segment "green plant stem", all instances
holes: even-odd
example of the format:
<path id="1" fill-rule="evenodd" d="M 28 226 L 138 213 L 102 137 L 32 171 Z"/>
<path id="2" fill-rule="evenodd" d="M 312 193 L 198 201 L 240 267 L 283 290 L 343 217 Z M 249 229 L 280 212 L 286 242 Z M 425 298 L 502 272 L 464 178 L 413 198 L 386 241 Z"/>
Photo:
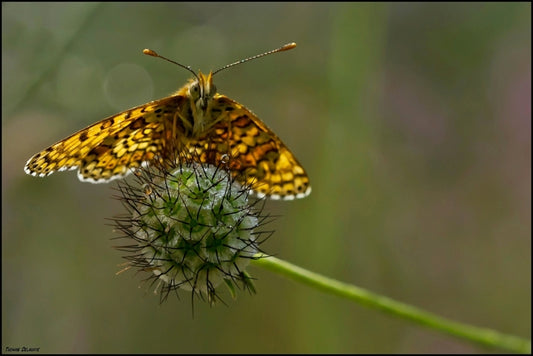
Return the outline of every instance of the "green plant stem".
<path id="1" fill-rule="evenodd" d="M 360 303 L 369 307 L 375 308 L 383 311 L 460 338 L 486 346 L 495 347 L 519 353 L 531 353 L 531 341 L 515 336 L 503 334 L 493 330 L 469 325 L 451 320 L 420 309 L 371 292 L 361 288 L 335 280 L 307 270 L 274 257 L 258 253 L 254 257 L 253 264 L 262 267 L 313 287 Z"/>

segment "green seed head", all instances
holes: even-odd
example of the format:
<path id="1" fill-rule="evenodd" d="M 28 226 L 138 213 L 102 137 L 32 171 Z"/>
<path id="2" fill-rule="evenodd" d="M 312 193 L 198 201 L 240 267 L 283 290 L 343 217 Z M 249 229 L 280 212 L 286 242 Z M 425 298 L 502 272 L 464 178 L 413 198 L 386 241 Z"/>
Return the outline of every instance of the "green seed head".
<path id="1" fill-rule="evenodd" d="M 256 203 L 251 204 L 247 189 L 234 181 L 225 169 L 192 163 L 182 165 L 170 171 L 161 170 L 155 174 L 151 171 L 143 170 L 137 175 L 138 184 L 120 183 L 121 198 L 130 213 L 126 216 L 114 219 L 119 230 L 125 233 L 125 237 L 134 239 L 136 244 L 119 247 L 134 254 L 127 257 L 131 264 L 151 273 L 153 278 L 159 279 L 163 296 L 174 290 L 181 289 L 191 291 L 197 295 L 207 296 L 209 301 L 214 302 L 215 288 L 224 281 L 233 292 L 233 283 L 240 282 L 248 289 L 253 290 L 250 278 L 244 271 L 250 260 L 258 251 L 260 233 L 254 231 L 263 221 Z"/>

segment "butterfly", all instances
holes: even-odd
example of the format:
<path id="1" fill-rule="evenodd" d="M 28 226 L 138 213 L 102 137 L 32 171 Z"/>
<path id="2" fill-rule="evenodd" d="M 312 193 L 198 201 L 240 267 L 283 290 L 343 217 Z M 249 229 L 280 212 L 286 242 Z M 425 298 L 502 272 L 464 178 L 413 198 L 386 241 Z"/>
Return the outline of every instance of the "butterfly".
<path id="1" fill-rule="evenodd" d="M 24 168 L 25 172 L 31 175 L 43 177 L 57 171 L 78 169 L 79 180 L 95 183 L 104 183 L 125 176 L 140 166 L 168 159 L 193 161 L 216 165 L 226 162 L 232 176 L 241 184 L 249 188 L 259 197 L 288 200 L 306 197 L 311 191 L 309 179 L 304 169 L 292 153 L 273 131 L 264 124 L 256 115 L 239 103 L 218 92 L 213 82 L 213 75 L 222 70 L 249 60 L 294 48 L 296 44 L 290 43 L 274 50 L 229 64 L 206 75 L 200 72 L 196 73 L 188 67 L 168 59 L 147 48 L 143 53 L 169 61 L 190 71 L 194 76 L 180 89 L 170 96 L 141 105 L 106 118 L 83 129 L 41 151 L 29 159 Z"/>

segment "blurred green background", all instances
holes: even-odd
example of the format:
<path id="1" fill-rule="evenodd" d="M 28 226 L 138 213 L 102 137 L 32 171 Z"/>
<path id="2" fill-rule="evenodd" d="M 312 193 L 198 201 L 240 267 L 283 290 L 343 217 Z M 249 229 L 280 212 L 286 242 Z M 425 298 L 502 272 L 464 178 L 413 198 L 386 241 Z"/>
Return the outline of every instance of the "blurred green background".
<path id="1" fill-rule="evenodd" d="M 212 307 L 196 301 L 193 316 L 188 292 L 163 304 L 141 281 L 144 276 L 129 272 L 116 276 L 123 253 L 113 249 L 115 235 L 105 219 L 124 212 L 110 186 L 80 183 L 72 171 L 40 179 L 26 175 L 22 168 L 31 155 L 81 128 L 117 112 L 167 95 L 184 84 L 191 73 L 142 53 L 147 47 L 202 72 L 295 41 L 298 48 L 233 68 L 215 76 L 218 90 L 251 109 L 285 141 L 310 174 L 313 191 L 308 198 L 291 202 L 268 202 L 268 212 L 281 215 L 270 227 L 277 231 L 263 246 L 264 250 L 298 265 L 457 320 L 531 338 L 531 3 L 378 3 L 2 3 L 2 13 L 2 347 L 39 347 L 43 353 L 364 353 L 472 353 L 496 351 L 481 348 L 325 294 L 251 266 L 249 270 L 257 279 L 255 297 L 241 292 L 235 301 L 226 295 L 226 303 Z"/>

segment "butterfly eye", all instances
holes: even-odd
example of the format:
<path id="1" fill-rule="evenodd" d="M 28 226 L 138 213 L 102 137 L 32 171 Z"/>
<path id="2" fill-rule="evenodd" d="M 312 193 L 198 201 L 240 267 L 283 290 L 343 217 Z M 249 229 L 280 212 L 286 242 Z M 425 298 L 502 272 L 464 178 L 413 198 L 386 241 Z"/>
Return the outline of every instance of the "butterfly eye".
<path id="1" fill-rule="evenodd" d="M 199 83 L 197 82 L 195 82 L 191 85 L 190 89 L 189 89 L 191 94 L 193 94 L 197 95 L 199 92 Z"/>

